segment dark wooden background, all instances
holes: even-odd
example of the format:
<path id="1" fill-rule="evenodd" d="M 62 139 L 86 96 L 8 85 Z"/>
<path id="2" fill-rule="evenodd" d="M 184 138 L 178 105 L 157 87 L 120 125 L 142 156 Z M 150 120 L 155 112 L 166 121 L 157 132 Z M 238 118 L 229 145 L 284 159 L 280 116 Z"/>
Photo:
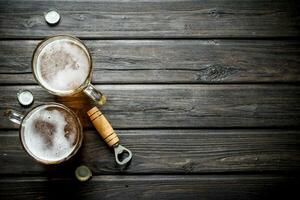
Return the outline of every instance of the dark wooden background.
<path id="1" fill-rule="evenodd" d="M 45 1 L 37 0 L 17 1 L 0 1 L 0 183 L 0 199 L 49 199 L 67 195 L 73 198 L 96 199 L 257 199 L 280 197 L 284 199 L 299 198 L 300 142 L 299 127 L 300 123 L 300 4 L 295 0 L 216 0 L 190 1 L 174 0 L 141 1 L 135 0 Z M 122 143 L 133 151 L 134 156 L 130 166 L 124 169 L 116 166 L 113 155 L 91 126 L 84 113 L 93 105 L 84 95 L 62 99 L 49 94 L 35 83 L 31 71 L 31 57 L 34 49 L 41 39 L 54 34 L 72 34 L 82 39 L 91 51 L 94 65 L 93 83 L 109 97 L 102 110 L 119 134 Z M 18 89 L 30 89 L 35 97 L 34 105 L 52 101 L 60 102 L 72 108 L 79 116 L 85 128 L 85 138 L 83 148 L 73 160 L 63 166 L 45 167 L 32 160 L 22 149 L 18 136 L 18 127 L 9 122 L 2 114 L 9 107 L 25 112 L 30 109 L 21 108 L 16 99 Z M 89 166 L 93 172 L 93 178 L 88 182 L 79 184 L 74 177 L 74 169 L 81 164 Z M 46 11 L 55 8 L 63 16 L 59 25 L 51 27 L 46 24 L 43 16 Z"/>

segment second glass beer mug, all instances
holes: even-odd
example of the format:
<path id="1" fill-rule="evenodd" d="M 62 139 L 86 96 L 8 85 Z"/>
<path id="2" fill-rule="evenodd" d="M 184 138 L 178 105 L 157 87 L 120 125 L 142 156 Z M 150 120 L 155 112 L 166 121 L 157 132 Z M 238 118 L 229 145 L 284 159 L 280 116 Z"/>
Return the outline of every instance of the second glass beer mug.
<path id="1" fill-rule="evenodd" d="M 44 164 L 58 164 L 71 158 L 78 150 L 81 146 L 83 138 L 82 127 L 80 122 L 76 114 L 64 105 L 55 103 L 48 103 L 35 107 L 25 115 L 22 114 L 14 110 L 9 110 L 8 115 L 9 119 L 13 122 L 20 125 L 20 138 L 22 145 L 27 153 L 36 160 Z"/>
<path id="2" fill-rule="evenodd" d="M 47 38 L 40 43 L 35 50 L 32 59 L 32 68 L 34 76 L 41 86 L 51 93 L 60 96 L 67 96 L 76 94 L 82 91 L 92 99 L 102 106 L 106 102 L 106 97 L 91 84 L 92 62 L 91 56 L 87 48 L 78 38 L 67 35 L 59 35 Z"/>

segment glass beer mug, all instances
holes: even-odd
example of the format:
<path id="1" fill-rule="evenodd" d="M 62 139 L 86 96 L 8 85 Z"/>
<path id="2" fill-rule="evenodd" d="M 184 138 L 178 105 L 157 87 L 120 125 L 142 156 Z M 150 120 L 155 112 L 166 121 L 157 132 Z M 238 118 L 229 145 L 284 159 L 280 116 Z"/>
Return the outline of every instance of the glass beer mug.
<path id="1" fill-rule="evenodd" d="M 57 36 L 53 36 L 46 39 L 39 43 L 34 52 L 32 59 L 32 70 L 35 78 L 41 86 L 45 88 L 49 92 L 55 95 L 62 96 L 67 96 L 76 94 L 82 91 L 92 99 L 102 106 L 106 102 L 106 97 L 91 84 L 92 62 L 91 56 L 87 48 L 78 38 L 67 35 L 59 35 Z"/>
<path id="2" fill-rule="evenodd" d="M 50 103 L 46 104 L 40 105 L 32 109 L 25 115 L 23 115 L 12 109 L 8 111 L 8 117 L 13 122 L 20 125 L 19 131 L 21 143 L 26 152 L 33 158 L 39 162 L 45 164 L 58 164 L 71 158 L 78 150 L 81 146 L 83 138 L 82 127 L 78 118 L 74 112 L 62 104 L 54 103 Z"/>

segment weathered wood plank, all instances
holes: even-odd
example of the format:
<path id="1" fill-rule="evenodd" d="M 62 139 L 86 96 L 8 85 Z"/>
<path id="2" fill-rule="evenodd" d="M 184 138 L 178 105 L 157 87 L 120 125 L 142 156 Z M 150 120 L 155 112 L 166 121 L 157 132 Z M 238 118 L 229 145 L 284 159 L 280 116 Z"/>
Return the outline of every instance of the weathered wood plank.
<path id="1" fill-rule="evenodd" d="M 108 99 L 107 103 L 103 106 L 102 110 L 115 128 L 162 128 L 179 127 L 177 128 L 192 127 L 198 128 L 207 127 L 292 127 L 299 126 L 300 118 L 300 87 L 296 85 L 277 84 L 279 85 L 248 84 L 236 85 L 232 84 L 228 85 L 162 85 L 127 85 L 97 85 L 96 87 L 101 90 L 107 95 Z M 0 86 L 0 93 L 3 94 L 0 100 L 0 112 L 2 113 L 8 108 L 13 108 L 24 111 L 18 103 L 16 99 L 16 95 L 19 89 L 28 89 L 32 91 L 35 97 L 35 105 L 51 101 L 60 102 L 72 108 L 79 116 L 82 122 L 85 127 L 91 127 L 85 112 L 90 109 L 93 105 L 85 96 L 81 95 L 73 97 L 56 97 L 48 93 L 39 86 Z M 9 123 L 7 117 L 0 114 L 0 128 L 10 128 L 17 127 Z"/>
<path id="2" fill-rule="evenodd" d="M 204 176 L 198 175 L 196 176 L 96 176 L 88 182 L 83 184 L 76 182 L 72 179 L 64 179 L 39 177 L 11 178 L 0 179 L 0 195 L 1 199 L 50 199 L 48 198 L 58 199 L 62 197 L 67 197 L 71 199 L 120 199 L 124 200 L 128 199 L 221 199 L 226 200 L 241 199 L 256 199 L 287 198 L 292 197 L 298 200 L 299 194 L 297 191 L 299 184 L 295 177 L 287 177 L 275 175 L 248 175 L 236 176 L 232 175 L 214 176 Z"/>
<path id="3" fill-rule="evenodd" d="M 115 163 L 113 154 L 99 137 L 95 130 L 85 131 L 85 138 L 83 146 L 77 157 L 65 165 L 50 168 L 46 168 L 38 163 L 28 156 L 22 148 L 17 131 L 0 131 L 0 174 L 28 174 L 44 174 L 67 175 L 72 176 L 75 169 L 80 163 L 89 166 L 94 174 L 116 174 L 120 173 L 131 174 L 180 174 L 210 173 L 223 172 L 251 172 L 292 171 L 296 171 L 300 169 L 300 132 L 295 130 L 221 130 L 116 130 L 119 134 L 122 144 L 130 149 L 134 155 L 133 159 L 127 169 L 121 169 Z"/>
<path id="4" fill-rule="evenodd" d="M 37 1 L 32 0 L 26 1 L 15 0 L 13 1 L 0 1 L 0 38 L 37 38 L 44 37 L 49 35 L 67 33 L 87 38 L 135 37 L 195 37 L 200 38 L 215 37 L 280 37 L 299 36 L 299 4 L 293 0 L 246 0 L 242 2 L 237 2 L 233 0 L 191 1 L 173 1 L 165 0 L 152 2 L 144 1 L 123 1 L 119 0 L 113 1 Z M 52 8 L 59 9 L 62 18 L 58 26 L 53 27 L 49 27 L 44 20 L 44 13 Z"/>
<path id="5" fill-rule="evenodd" d="M 93 77 L 95 83 L 201 83 L 264 82 L 295 82 L 300 80 L 300 41 L 246 40 L 137 40 L 84 40 L 85 44 L 90 48 L 93 59 L 94 69 Z M 31 73 L 31 56 L 36 46 L 39 41 L 33 40 L 2 40 L 0 43 L 0 83 L 5 84 L 11 84 L 36 83 Z"/>

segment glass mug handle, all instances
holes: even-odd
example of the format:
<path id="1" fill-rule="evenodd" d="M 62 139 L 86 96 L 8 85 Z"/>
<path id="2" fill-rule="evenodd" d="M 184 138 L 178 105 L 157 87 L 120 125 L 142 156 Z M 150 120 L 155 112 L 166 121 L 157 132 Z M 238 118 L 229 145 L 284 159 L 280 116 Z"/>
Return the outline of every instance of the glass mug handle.
<path id="1" fill-rule="evenodd" d="M 19 125 L 20 125 L 24 116 L 23 114 L 19 113 L 19 112 L 12 109 L 9 109 L 7 112 L 7 113 L 9 120 Z"/>
<path id="2" fill-rule="evenodd" d="M 104 105 L 106 101 L 106 97 L 99 91 L 98 91 L 90 82 L 84 90 L 83 90 L 85 94 L 98 103 L 98 104 L 103 105 Z"/>

